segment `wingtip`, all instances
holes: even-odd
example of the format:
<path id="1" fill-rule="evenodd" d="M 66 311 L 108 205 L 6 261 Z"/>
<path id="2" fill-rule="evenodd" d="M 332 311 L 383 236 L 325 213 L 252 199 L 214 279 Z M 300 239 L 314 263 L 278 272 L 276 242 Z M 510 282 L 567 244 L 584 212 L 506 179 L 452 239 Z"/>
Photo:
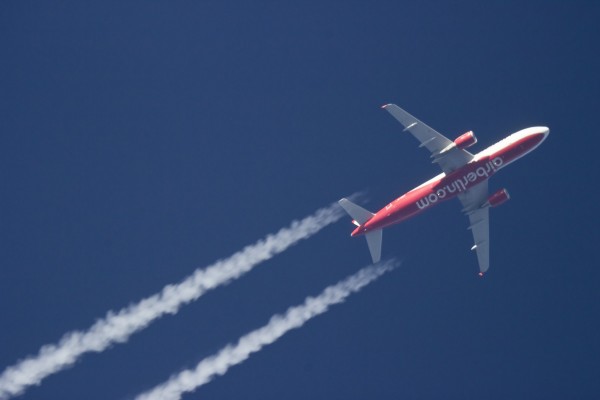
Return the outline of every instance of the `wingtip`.
<path id="1" fill-rule="evenodd" d="M 482 276 L 483 278 L 484 274 L 483 272 L 479 272 L 478 274 L 481 278 Z"/>
<path id="2" fill-rule="evenodd" d="M 392 103 L 388 103 L 381 106 L 382 109 L 386 109 L 388 107 L 392 105 Z"/>

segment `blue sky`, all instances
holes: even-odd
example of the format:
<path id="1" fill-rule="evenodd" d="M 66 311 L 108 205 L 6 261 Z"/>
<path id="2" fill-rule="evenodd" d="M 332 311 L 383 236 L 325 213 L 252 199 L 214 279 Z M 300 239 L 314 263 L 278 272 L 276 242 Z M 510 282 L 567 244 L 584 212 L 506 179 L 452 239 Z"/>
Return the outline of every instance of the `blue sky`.
<path id="1" fill-rule="evenodd" d="M 492 178 L 489 190 L 508 188 L 513 199 L 491 212 L 491 268 L 484 280 L 478 278 L 468 225 L 458 202 L 448 202 L 384 233 L 383 256 L 403 259 L 402 266 L 352 297 L 185 398 L 249 399 L 360 398 L 401 399 L 454 398 L 596 398 L 599 391 L 598 284 L 596 177 L 599 170 L 597 123 L 600 60 L 598 56 L 600 6 L 593 2 L 381 2 L 375 5 L 362 2 L 289 3 L 273 2 L 11 2 L 0 6 L 0 42 L 4 54 L 0 69 L 0 175 L 3 187 L 0 203 L 0 368 L 4 369 L 70 330 L 87 328 L 110 309 L 117 310 L 170 284 L 343 196 L 367 189 L 366 207 L 374 210 L 439 172 L 425 153 L 380 106 L 393 101 L 452 139 L 470 129 L 478 136 L 477 151 L 520 129 L 538 125 L 550 126 L 550 137 L 537 150 Z M 279 313 L 370 263 L 365 241 L 348 237 L 353 225 L 346 218 L 260 266 L 245 277 L 213 292 L 102 354 L 87 354 L 72 368 L 52 376 L 23 395 L 22 399 L 127 399 L 163 381 L 173 373 L 193 365 Z"/>

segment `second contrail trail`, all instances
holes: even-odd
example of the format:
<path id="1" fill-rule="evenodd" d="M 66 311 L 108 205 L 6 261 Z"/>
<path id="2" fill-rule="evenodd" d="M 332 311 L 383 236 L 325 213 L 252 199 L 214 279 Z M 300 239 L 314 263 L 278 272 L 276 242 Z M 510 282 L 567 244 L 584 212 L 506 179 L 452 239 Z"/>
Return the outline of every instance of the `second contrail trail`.
<path id="1" fill-rule="evenodd" d="M 330 306 L 342 302 L 351 294 L 358 291 L 381 275 L 395 267 L 396 261 L 388 261 L 388 262 L 367 267 L 346 279 L 325 289 L 321 294 L 315 297 L 308 297 L 302 305 L 289 308 L 284 314 L 272 316 L 268 324 L 241 337 L 235 345 L 229 345 L 225 347 L 216 354 L 203 360 L 193 369 L 185 370 L 173 376 L 167 381 L 144 393 L 137 396 L 135 400 L 175 400 L 180 399 L 183 393 L 190 392 L 209 382 L 218 375 L 224 375 L 230 367 L 242 363 L 253 353 L 260 351 L 263 347 L 274 342 L 290 330 L 300 327 L 310 319 L 327 311 Z"/>
<path id="2" fill-rule="evenodd" d="M 153 321 L 166 314 L 174 314 L 185 304 L 197 299 L 207 291 L 229 282 L 248 272 L 258 264 L 282 252 L 299 241 L 313 235 L 326 226 L 340 219 L 343 213 L 335 203 L 299 221 L 295 221 L 289 226 L 230 256 L 203 269 L 199 269 L 180 283 L 167 285 L 160 292 L 116 312 L 110 311 L 87 330 L 67 332 L 58 343 L 45 345 L 39 351 L 37 355 L 30 356 L 5 369 L 0 376 L 0 399 L 4 400 L 23 393 L 30 385 L 39 385 L 43 379 L 72 365 L 84 354 L 90 352 L 101 352 L 116 343 L 126 342 L 130 336 L 146 327 Z"/>

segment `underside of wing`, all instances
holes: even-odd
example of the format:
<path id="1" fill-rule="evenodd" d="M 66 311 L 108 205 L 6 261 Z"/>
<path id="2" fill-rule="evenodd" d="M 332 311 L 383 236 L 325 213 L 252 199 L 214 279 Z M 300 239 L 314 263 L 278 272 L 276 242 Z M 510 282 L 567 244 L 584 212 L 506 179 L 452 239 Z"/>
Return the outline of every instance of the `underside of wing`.
<path id="1" fill-rule="evenodd" d="M 474 240 L 474 244 L 472 250 L 476 250 L 481 275 L 487 271 L 489 267 L 489 250 L 490 246 L 489 239 L 489 207 L 485 206 L 488 195 L 488 182 L 484 181 L 458 196 L 463 206 L 463 212 L 468 216 L 470 224 L 469 228 L 472 232 Z"/>
<path id="2" fill-rule="evenodd" d="M 453 146 L 454 142 L 419 120 L 399 107 L 393 104 L 388 104 L 382 107 L 386 110 L 405 127 L 404 131 L 409 131 L 420 143 L 420 147 L 425 147 L 430 151 L 433 162 L 438 163 L 443 171 L 447 174 L 468 163 L 473 159 L 473 155 L 467 151 Z"/>
<path id="3" fill-rule="evenodd" d="M 477 255 L 480 272 L 481 275 L 489 269 L 489 250 L 490 246 L 489 239 L 489 208 L 485 207 L 469 214 L 469 218 L 470 224 L 469 228 L 472 232 L 474 240 L 474 244 L 471 250 L 475 250 Z"/>

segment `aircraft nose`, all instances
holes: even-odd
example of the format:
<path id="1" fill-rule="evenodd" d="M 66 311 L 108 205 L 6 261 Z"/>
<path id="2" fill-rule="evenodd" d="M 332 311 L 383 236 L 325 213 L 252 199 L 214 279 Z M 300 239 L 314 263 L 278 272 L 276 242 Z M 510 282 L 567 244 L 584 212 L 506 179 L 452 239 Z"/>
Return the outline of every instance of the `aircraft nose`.
<path id="1" fill-rule="evenodd" d="M 541 142 L 540 140 L 540 144 L 542 142 L 548 137 L 549 133 L 549 128 L 547 127 L 540 127 L 540 132 L 543 136 Z"/>
<path id="2" fill-rule="evenodd" d="M 543 133 L 546 138 L 549 134 L 549 128 L 547 127 L 540 127 L 542 128 L 542 132 L 540 133 Z"/>
<path id="3" fill-rule="evenodd" d="M 542 134 L 546 137 L 549 133 L 549 128 L 545 126 L 538 126 L 530 128 L 529 128 L 523 131 L 528 131 L 529 134 Z"/>
<path id="4" fill-rule="evenodd" d="M 536 142 L 538 142 L 538 144 L 542 142 L 548 137 L 549 133 L 549 128 L 544 126 L 539 126 L 535 127 L 529 128 L 527 130 L 529 135 L 533 138 L 536 138 Z"/>

